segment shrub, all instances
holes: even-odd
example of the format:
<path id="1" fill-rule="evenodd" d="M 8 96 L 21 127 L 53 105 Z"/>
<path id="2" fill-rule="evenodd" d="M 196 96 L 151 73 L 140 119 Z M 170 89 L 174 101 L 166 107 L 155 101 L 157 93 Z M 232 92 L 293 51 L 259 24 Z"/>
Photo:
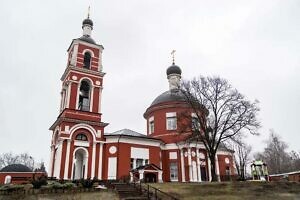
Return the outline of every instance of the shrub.
<path id="1" fill-rule="evenodd" d="M 41 176 L 37 178 L 36 179 L 34 175 L 32 181 L 31 179 L 31 184 L 32 184 L 34 189 L 38 189 L 42 187 L 40 186 L 47 185 L 47 177 L 43 175 Z"/>
<path id="2" fill-rule="evenodd" d="M 81 185 L 85 188 L 92 188 L 94 183 L 94 180 L 93 180 L 89 178 L 87 179 L 81 179 L 80 184 L 81 182 Z"/>
<path id="3" fill-rule="evenodd" d="M 0 191 L 4 191 L 8 193 L 17 193 L 24 190 L 24 185 L 16 185 L 10 184 L 8 185 L 4 185 L 0 187 Z"/>

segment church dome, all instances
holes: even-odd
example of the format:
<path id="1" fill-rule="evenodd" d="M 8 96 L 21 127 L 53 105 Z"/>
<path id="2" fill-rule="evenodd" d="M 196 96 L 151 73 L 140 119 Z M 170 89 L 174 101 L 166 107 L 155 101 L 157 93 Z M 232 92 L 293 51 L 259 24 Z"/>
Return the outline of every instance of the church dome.
<path id="1" fill-rule="evenodd" d="M 181 75 L 182 72 L 179 66 L 178 66 L 173 63 L 170 67 L 167 68 L 166 74 L 168 75 L 173 74 L 177 74 Z"/>
<path id="2" fill-rule="evenodd" d="M 32 170 L 28 167 L 22 164 L 13 164 L 9 165 L 1 169 L 0 172 L 32 172 Z"/>
<path id="3" fill-rule="evenodd" d="M 169 102 L 174 101 L 178 101 L 185 102 L 185 98 L 182 92 L 180 91 L 182 90 L 176 89 L 171 89 L 173 90 L 169 90 L 161 94 L 156 98 L 155 99 L 152 103 L 150 107 L 161 103 Z"/>
<path id="4" fill-rule="evenodd" d="M 91 19 L 87 18 L 83 20 L 82 25 L 88 25 L 93 26 L 93 21 Z"/>

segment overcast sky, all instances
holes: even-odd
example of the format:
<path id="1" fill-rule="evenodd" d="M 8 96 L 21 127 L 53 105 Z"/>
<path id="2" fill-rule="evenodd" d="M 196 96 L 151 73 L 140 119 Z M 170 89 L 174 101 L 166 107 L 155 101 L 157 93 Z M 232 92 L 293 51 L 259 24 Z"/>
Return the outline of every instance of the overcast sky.
<path id="1" fill-rule="evenodd" d="M 1 26 L 0 45 L 1 72 L 0 107 L 0 153 L 11 151 L 15 153 L 27 152 L 35 157 L 37 161 L 49 162 L 51 133 L 48 129 L 58 116 L 61 85 L 60 78 L 66 66 L 67 58 L 66 51 L 72 39 L 82 36 L 81 24 L 87 13 L 87 8 L 91 4 L 91 18 L 94 22 L 94 30 L 91 37 L 104 46 L 103 61 L 105 75 L 102 107 L 103 121 L 110 123 L 105 132 L 112 132 L 123 128 L 127 128 L 146 134 L 146 123 L 143 117 L 145 110 L 157 96 L 169 88 L 165 72 L 171 61 L 170 51 L 176 49 L 176 64 L 182 68 L 184 80 L 201 75 L 207 76 L 218 75 L 229 80 L 230 83 L 251 100 L 259 99 L 261 110 L 259 117 L 263 126 L 260 130 L 261 136 L 246 139 L 256 151 L 263 150 L 264 141 L 268 136 L 271 127 L 290 145 L 290 150 L 300 150 L 299 112 L 300 108 L 300 0 L 238 0 L 234 1 L 180 0 L 117 0 L 87 1 L 71 0 L 67 1 L 55 0 L 48 1 L 32 0 L 6 1 L 0 0 L 0 22 Z"/>

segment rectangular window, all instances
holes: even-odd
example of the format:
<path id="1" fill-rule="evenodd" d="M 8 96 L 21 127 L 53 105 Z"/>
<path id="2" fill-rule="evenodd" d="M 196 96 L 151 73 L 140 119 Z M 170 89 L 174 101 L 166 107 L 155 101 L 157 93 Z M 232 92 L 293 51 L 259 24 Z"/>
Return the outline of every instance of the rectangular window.
<path id="1" fill-rule="evenodd" d="M 177 162 L 171 162 L 170 165 L 170 180 L 173 181 L 178 181 L 178 169 Z"/>
<path id="2" fill-rule="evenodd" d="M 143 165 L 143 159 L 136 159 L 136 168 Z"/>
<path id="3" fill-rule="evenodd" d="M 154 116 L 153 116 L 149 118 L 149 129 L 148 134 L 150 134 L 154 133 Z"/>
<path id="4" fill-rule="evenodd" d="M 176 130 L 177 128 L 177 121 L 176 117 L 168 117 L 167 120 L 167 130 Z"/>
<path id="5" fill-rule="evenodd" d="M 150 134 L 154 133 L 154 121 L 151 121 L 149 124 L 149 129 L 150 131 L 149 130 Z"/>

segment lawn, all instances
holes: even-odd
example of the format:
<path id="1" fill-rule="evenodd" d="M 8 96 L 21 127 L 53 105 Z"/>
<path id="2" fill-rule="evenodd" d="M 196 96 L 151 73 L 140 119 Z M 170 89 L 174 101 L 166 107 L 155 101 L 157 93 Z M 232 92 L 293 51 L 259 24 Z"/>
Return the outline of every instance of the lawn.
<path id="1" fill-rule="evenodd" d="M 204 200 L 265 200 L 293 200 L 300 199 L 300 183 L 290 182 L 227 182 L 225 183 L 169 183 L 153 184 L 151 185 L 180 199 L 184 199 L 197 200 L 195 199 Z"/>
<path id="2" fill-rule="evenodd" d="M 112 200 L 117 200 L 119 199 L 117 195 L 117 194 L 112 191 L 103 191 L 99 192 L 90 192 L 78 193 L 68 194 L 64 193 L 56 194 L 47 194 L 29 195 L 25 195 L 27 196 L 21 195 L 8 195 L 10 196 L 4 195 L 0 195 L 0 200 L 20 200 L 18 199 L 27 200 L 86 200 L 102 200 L 100 199 L 107 200 L 105 199 Z"/>

